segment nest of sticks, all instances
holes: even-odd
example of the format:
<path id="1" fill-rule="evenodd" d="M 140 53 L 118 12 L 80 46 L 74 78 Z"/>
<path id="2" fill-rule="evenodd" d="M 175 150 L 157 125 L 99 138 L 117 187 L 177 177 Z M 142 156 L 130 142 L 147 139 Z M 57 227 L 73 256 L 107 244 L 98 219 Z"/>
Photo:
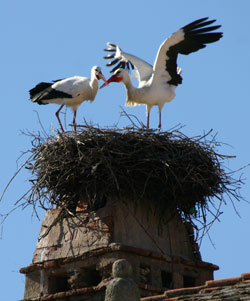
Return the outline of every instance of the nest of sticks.
<path id="1" fill-rule="evenodd" d="M 207 141 L 207 135 L 199 137 L 189 138 L 178 130 L 173 130 L 169 132 L 158 132 L 135 128 L 115 129 L 102 129 L 91 126 L 86 126 L 76 133 L 69 132 L 55 137 L 42 138 L 39 134 L 33 136 L 32 159 L 28 161 L 27 168 L 32 171 L 32 189 L 27 202 L 34 204 L 38 202 L 43 208 L 48 209 L 59 207 L 65 208 L 74 214 L 79 199 L 84 199 L 93 210 L 103 207 L 108 199 L 132 201 L 136 204 L 142 203 L 152 205 L 164 212 L 167 208 L 178 214 L 186 221 L 195 218 L 202 217 L 206 224 L 206 213 L 211 210 L 211 204 L 215 211 L 212 215 L 216 218 L 225 193 L 239 200 L 237 190 L 241 181 L 233 179 L 231 173 L 226 173 L 222 166 L 225 156 L 217 154 L 214 149 L 215 141 Z"/>

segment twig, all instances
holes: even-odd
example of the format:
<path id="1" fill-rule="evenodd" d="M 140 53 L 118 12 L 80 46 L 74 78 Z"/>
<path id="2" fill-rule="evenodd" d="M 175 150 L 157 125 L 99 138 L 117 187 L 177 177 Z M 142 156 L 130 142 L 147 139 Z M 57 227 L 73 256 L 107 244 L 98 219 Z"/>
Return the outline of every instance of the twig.
<path id="1" fill-rule="evenodd" d="M 8 188 L 11 183 L 22 169 L 24 166 L 25 168 L 25 164 L 26 166 L 29 161 L 30 163 L 30 161 L 33 156 L 33 154 L 31 154 L 31 155 L 18 169 L 11 178 L 5 187 L 0 197 L 0 202 L 1 202 Z"/>

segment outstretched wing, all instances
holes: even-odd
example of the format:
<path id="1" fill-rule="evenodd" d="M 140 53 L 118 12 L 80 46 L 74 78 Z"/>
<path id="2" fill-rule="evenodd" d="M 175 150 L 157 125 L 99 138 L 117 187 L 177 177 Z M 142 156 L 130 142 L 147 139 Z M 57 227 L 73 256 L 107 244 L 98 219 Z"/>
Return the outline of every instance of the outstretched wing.
<path id="1" fill-rule="evenodd" d="M 154 65 L 153 70 L 154 70 L 153 81 L 163 80 L 168 83 L 173 85 L 177 85 L 182 83 L 182 78 L 177 69 L 177 57 L 179 53 L 187 55 L 191 53 L 199 50 L 206 47 L 206 44 L 212 43 L 218 41 L 222 36 L 222 32 L 211 32 L 221 27 L 220 25 L 212 26 L 208 26 L 217 20 L 208 20 L 208 18 L 202 18 L 191 23 L 183 27 L 174 33 L 163 42 L 160 47 L 157 54 Z"/>
<path id="2" fill-rule="evenodd" d="M 111 43 L 107 43 L 107 47 L 108 45 L 110 47 L 104 50 L 111 53 L 111 54 L 104 57 L 105 59 L 112 60 L 106 65 L 109 67 L 115 65 L 117 65 L 109 72 L 113 72 L 119 68 L 128 69 L 132 68 L 130 69 L 134 70 L 134 67 L 136 67 L 139 78 L 139 82 L 146 81 L 152 76 L 153 68 L 152 66 L 143 60 L 135 56 L 128 53 L 123 52 L 118 45 Z"/>

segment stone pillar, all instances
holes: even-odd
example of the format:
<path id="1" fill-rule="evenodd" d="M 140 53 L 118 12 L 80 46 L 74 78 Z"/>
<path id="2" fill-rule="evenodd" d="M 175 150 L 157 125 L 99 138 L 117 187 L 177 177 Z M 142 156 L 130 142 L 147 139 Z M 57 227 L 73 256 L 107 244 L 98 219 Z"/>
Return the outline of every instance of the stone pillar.
<path id="1" fill-rule="evenodd" d="M 140 299 L 140 295 L 138 286 L 136 284 L 132 278 L 132 268 L 128 261 L 124 259 L 121 259 L 114 262 L 112 268 L 112 275 L 114 279 L 108 284 L 106 290 L 105 301 L 139 301 Z"/>

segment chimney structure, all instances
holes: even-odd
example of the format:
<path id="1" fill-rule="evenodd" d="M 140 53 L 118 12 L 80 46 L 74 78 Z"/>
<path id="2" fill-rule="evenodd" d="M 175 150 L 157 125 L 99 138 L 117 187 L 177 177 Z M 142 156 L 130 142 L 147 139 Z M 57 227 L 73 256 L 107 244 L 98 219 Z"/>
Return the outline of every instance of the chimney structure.
<path id="1" fill-rule="evenodd" d="M 97 211 L 79 208 L 75 217 L 64 218 L 54 225 L 46 236 L 46 231 L 55 221 L 62 209 L 48 210 L 41 226 L 40 239 L 37 244 L 32 265 L 22 268 L 21 272 L 26 274 L 26 280 L 24 300 L 38 300 L 43 296 L 55 296 L 51 299 L 44 298 L 40 300 L 86 300 L 98 300 L 105 295 L 106 284 L 111 278 L 112 263 L 119 259 L 127 259 L 133 267 L 133 276 L 140 289 L 142 297 L 159 294 L 168 289 L 203 285 L 208 280 L 213 280 L 213 272 L 219 268 L 211 263 L 202 262 L 198 247 L 194 239 L 191 225 L 185 224 L 177 216 L 171 217 L 171 211 L 163 218 L 156 213 L 143 206 L 136 206 L 129 202 L 109 202 Z"/>
<path id="2" fill-rule="evenodd" d="M 132 277 L 139 287 L 141 297 L 158 295 L 169 289 L 197 286 L 203 285 L 207 280 L 213 280 L 213 271 L 218 270 L 218 266 L 202 261 L 198 246 L 195 240 L 192 224 L 184 219 L 172 206 L 168 206 L 167 201 L 174 197 L 166 189 L 165 180 L 152 190 L 154 183 L 137 172 L 135 177 L 137 184 L 143 182 L 138 201 L 122 191 L 129 191 L 129 186 L 124 190 L 117 174 L 115 184 L 119 192 L 111 194 L 110 178 L 101 176 L 102 186 L 95 182 L 96 192 L 95 199 L 98 206 L 94 206 L 89 200 L 87 193 L 77 194 L 75 201 L 72 197 L 66 207 L 65 202 L 65 191 L 57 200 L 57 207 L 47 211 L 41 226 L 40 236 L 34 254 L 32 264 L 26 267 L 21 268 L 20 272 L 26 274 L 24 301 L 31 301 L 39 300 L 76 301 L 84 300 L 97 301 L 104 300 L 106 287 L 112 279 L 112 264 L 119 259 L 126 259 L 132 266 Z M 80 183 L 83 177 L 89 178 L 101 168 L 101 162 L 96 159 L 91 169 L 84 168 L 88 176 L 81 173 L 81 177 L 70 186 L 76 192 L 78 181 L 82 191 L 94 186 Z M 47 151 L 60 146 L 66 142 L 56 140 L 47 142 L 51 147 L 40 147 L 36 160 L 42 159 L 50 168 L 54 163 L 45 158 Z M 185 207 L 192 197 L 185 189 L 197 189 L 189 183 L 176 191 L 177 198 L 179 190 L 183 193 L 180 197 Z M 70 143 L 83 144 L 85 148 L 88 141 L 85 136 L 82 140 L 82 136 L 66 137 L 61 139 L 70 139 Z M 123 166 L 118 162 L 119 173 L 129 181 L 133 174 L 123 170 Z M 178 156 L 187 158 L 188 162 L 192 165 L 191 159 L 178 150 Z M 65 159 L 58 159 L 61 165 L 57 170 L 64 169 Z M 124 139 L 123 133 L 114 138 L 116 145 L 118 137 Z M 81 157 L 78 165 L 82 162 L 86 163 L 87 158 Z M 170 162 L 164 161 L 164 168 L 169 168 Z M 159 163 L 150 158 L 153 167 Z M 164 198 L 165 207 L 157 200 Z M 163 175 L 159 174 L 155 178 L 160 181 Z M 112 146 L 109 156 L 116 152 Z M 136 133 L 137 137 L 140 141 L 142 133 Z M 195 154 L 195 165 L 200 164 Z M 108 142 L 102 146 L 102 155 Z M 55 178 L 58 184 L 60 176 L 56 174 Z M 74 175 L 78 175 L 79 171 L 74 168 Z M 109 174 L 116 171 L 107 168 Z M 183 150 L 187 151 L 187 146 L 183 145 Z M 153 134 L 158 140 L 159 134 Z M 190 205 L 189 209 L 194 207 L 195 203 Z M 204 164 L 204 156 L 200 161 Z M 136 142 L 133 141 L 133 150 Z M 101 172 L 106 171 L 106 166 Z M 72 203 L 77 204 L 72 208 Z M 50 172 L 46 171 L 46 177 Z M 147 185 L 151 185 L 147 191 Z M 183 166 L 181 172 L 185 171 Z"/>

